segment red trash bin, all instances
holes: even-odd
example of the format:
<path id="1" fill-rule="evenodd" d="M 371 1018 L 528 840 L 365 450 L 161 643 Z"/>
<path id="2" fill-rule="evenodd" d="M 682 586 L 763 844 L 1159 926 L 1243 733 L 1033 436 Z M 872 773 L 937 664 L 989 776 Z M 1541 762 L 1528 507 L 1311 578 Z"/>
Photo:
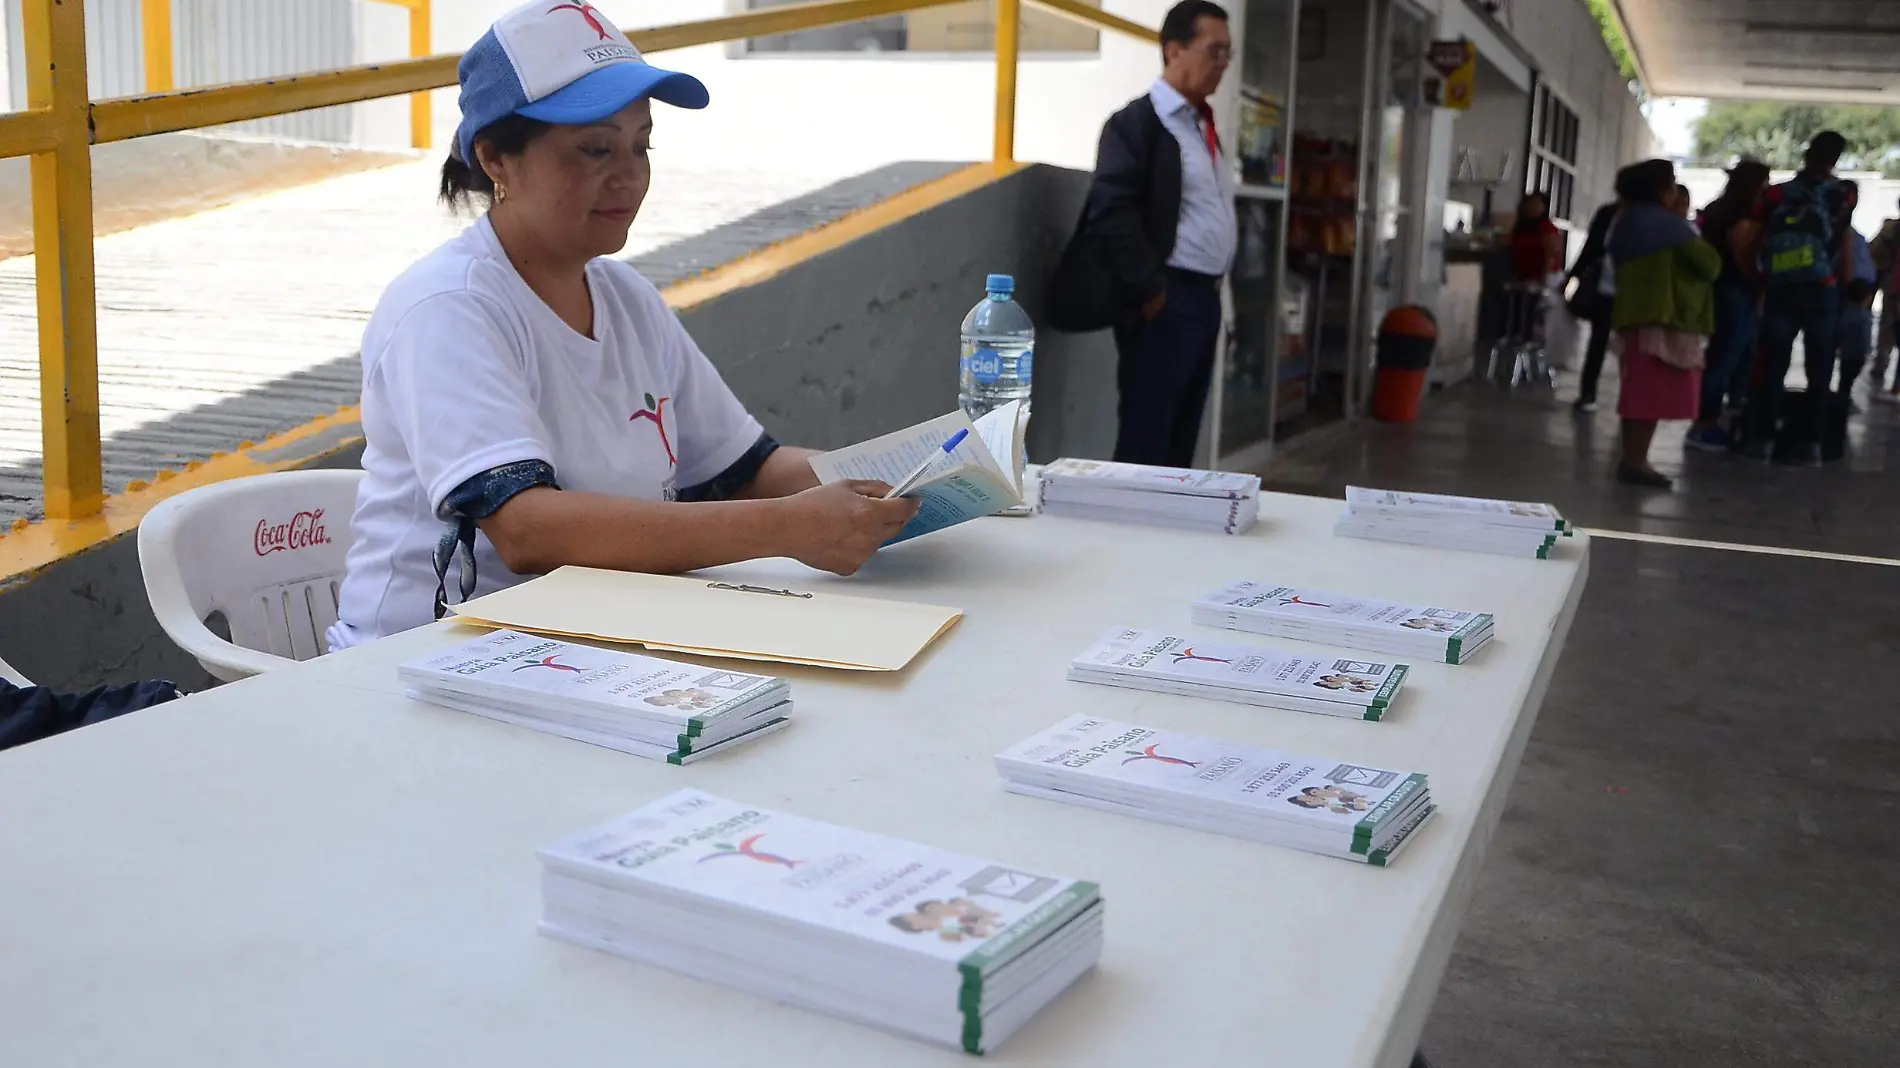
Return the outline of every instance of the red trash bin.
<path id="1" fill-rule="evenodd" d="M 1429 310 L 1417 305 L 1405 305 L 1391 310 L 1382 322 L 1377 341 L 1375 381 L 1371 399 L 1371 414 L 1376 419 L 1388 422 L 1412 422 L 1418 417 L 1437 336 L 1436 321 Z"/>

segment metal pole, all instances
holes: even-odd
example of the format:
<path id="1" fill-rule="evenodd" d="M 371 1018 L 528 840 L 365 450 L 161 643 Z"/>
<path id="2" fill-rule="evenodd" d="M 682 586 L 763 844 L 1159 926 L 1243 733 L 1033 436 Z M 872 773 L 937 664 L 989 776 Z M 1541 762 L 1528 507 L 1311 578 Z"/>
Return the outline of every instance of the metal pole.
<path id="1" fill-rule="evenodd" d="M 1381 60 L 1379 49 L 1383 36 L 1383 5 L 1380 0 L 1366 0 L 1367 23 L 1364 49 L 1355 209 L 1355 243 L 1349 278 L 1347 338 L 1343 384 L 1342 413 L 1348 423 L 1358 418 L 1362 352 L 1366 334 L 1360 319 L 1364 313 L 1366 290 L 1370 284 L 1372 256 L 1367 246 L 1375 228 L 1368 225 L 1368 214 L 1375 210 L 1376 201 L 1369 200 L 1369 176 L 1377 173 L 1370 163 L 1377 157 L 1373 140 L 1378 134 L 1373 118 L 1380 113 L 1382 102 L 1376 98 L 1381 83 L 1375 65 Z"/>
<path id="2" fill-rule="evenodd" d="M 141 0 L 141 29 L 145 92 L 150 93 L 167 92 L 175 89 L 172 10 L 171 0 Z"/>
<path id="3" fill-rule="evenodd" d="M 995 162 L 1005 163 L 1014 161 L 1014 142 L 1021 13 L 1019 0 L 997 0 L 996 21 L 996 105 L 994 147 Z"/>
<path id="4" fill-rule="evenodd" d="M 431 0 L 411 0 L 409 11 L 409 54 L 411 59 L 420 59 L 432 54 Z M 429 149 L 432 145 L 432 92 L 424 90 L 410 95 L 412 135 L 412 146 L 417 149 Z"/>
<path id="5" fill-rule="evenodd" d="M 49 519 L 77 519 L 100 513 L 103 503 L 98 381 L 89 112 L 83 0 L 25 0 L 23 14 L 29 107 L 49 109 L 55 146 L 30 157 L 40 361 L 45 508 Z"/>

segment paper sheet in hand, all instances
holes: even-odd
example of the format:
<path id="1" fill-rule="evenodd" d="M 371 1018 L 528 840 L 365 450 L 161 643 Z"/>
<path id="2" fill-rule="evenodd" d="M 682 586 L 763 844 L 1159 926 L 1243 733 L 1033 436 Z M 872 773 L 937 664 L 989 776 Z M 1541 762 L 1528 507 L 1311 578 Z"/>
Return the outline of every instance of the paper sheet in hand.
<path id="1" fill-rule="evenodd" d="M 1011 401 L 972 423 L 961 410 L 872 440 L 811 458 L 811 468 L 824 485 L 847 479 L 880 480 L 896 487 L 922 463 L 929 462 L 925 474 L 903 497 L 922 501 L 918 514 L 886 545 L 894 544 L 986 516 L 1022 507 L 1024 502 L 1015 474 L 1021 466 L 1026 428 L 1020 401 Z M 940 450 L 960 429 L 971 433 L 947 455 Z"/>
<path id="2" fill-rule="evenodd" d="M 527 582 L 450 608 L 463 623 L 641 645 L 653 650 L 871 671 L 898 671 L 962 616 L 960 609 L 813 592 L 807 597 L 719 588 L 714 583 L 741 584 L 742 580 L 687 576 L 662 576 L 568 566 Z"/>

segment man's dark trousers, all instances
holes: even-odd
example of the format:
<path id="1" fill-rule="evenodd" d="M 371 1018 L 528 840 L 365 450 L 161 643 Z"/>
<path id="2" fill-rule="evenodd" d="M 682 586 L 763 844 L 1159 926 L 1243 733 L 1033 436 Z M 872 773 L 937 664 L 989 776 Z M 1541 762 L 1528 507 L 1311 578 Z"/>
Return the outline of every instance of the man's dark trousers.
<path id="1" fill-rule="evenodd" d="M 1175 467 L 1192 467 L 1222 322 L 1219 278 L 1169 267 L 1165 306 L 1153 320 L 1120 324 L 1113 331 L 1118 352 L 1119 428 L 1114 457 L 1115 461 Z"/>
<path id="2" fill-rule="evenodd" d="M 1792 351 L 1797 335 L 1803 340 L 1805 370 L 1809 379 L 1808 402 L 1787 411 L 1787 424 L 1780 438 L 1793 447 L 1802 447 L 1818 443 L 1823 400 L 1831 389 L 1841 302 L 1837 287 L 1816 283 L 1770 288 L 1766 298 L 1760 326 L 1761 353 L 1765 367 L 1755 380 L 1745 415 L 1746 441 L 1775 441 L 1783 412 L 1783 383 L 1792 361 Z"/>

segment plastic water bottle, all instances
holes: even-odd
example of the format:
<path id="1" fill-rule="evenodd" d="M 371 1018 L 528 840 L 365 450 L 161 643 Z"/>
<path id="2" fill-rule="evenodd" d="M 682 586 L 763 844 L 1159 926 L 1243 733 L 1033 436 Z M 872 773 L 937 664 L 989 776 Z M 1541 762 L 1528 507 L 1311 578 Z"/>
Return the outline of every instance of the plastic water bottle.
<path id="1" fill-rule="evenodd" d="M 1010 275 L 992 274 L 986 280 L 987 296 L 970 311 L 961 325 L 960 377 L 959 406 L 973 421 L 1010 401 L 1022 402 L 1021 419 L 1026 423 L 1029 413 L 1033 368 L 1034 327 L 1027 312 L 1014 299 L 1014 280 Z M 1020 457 L 1015 474 L 1020 484 L 1023 471 Z"/>

